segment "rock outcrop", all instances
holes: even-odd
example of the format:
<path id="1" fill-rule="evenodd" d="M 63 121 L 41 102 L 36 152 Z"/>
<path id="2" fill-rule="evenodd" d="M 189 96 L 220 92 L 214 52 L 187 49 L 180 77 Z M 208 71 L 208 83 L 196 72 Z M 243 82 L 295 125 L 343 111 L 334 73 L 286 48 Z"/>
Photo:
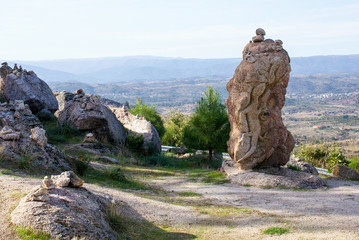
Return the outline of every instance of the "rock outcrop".
<path id="1" fill-rule="evenodd" d="M 286 165 L 289 169 L 291 165 L 292 166 L 299 168 L 301 171 L 309 173 L 314 175 L 318 175 L 319 174 L 316 168 L 314 167 L 310 164 L 304 161 L 300 158 L 296 158 L 293 154 L 293 156 L 291 156 L 289 161 L 288 161 Z"/>
<path id="2" fill-rule="evenodd" d="M 42 127 L 38 118 L 34 116 L 29 108 L 29 106 L 22 101 L 16 101 L 13 103 L 0 103 L 0 155 L 2 160 L 0 164 L 4 164 L 18 168 L 28 168 L 28 170 L 38 171 L 42 171 L 50 173 L 57 173 L 66 170 L 71 170 L 69 163 L 63 153 L 54 146 L 47 144 L 47 139 L 45 135 L 45 131 Z"/>
<path id="3" fill-rule="evenodd" d="M 333 177 L 336 177 L 350 179 L 359 180 L 359 174 L 356 170 L 344 165 L 343 165 L 338 164 L 333 167 Z"/>
<path id="4" fill-rule="evenodd" d="M 221 170 L 227 175 L 227 179 L 231 181 L 231 183 L 241 185 L 249 185 L 258 187 L 271 188 L 276 187 L 287 188 L 310 189 L 315 189 L 319 188 L 324 187 L 325 184 L 323 180 L 317 176 L 305 172 L 292 170 L 287 168 L 279 167 L 274 167 L 257 169 L 249 170 L 240 170 L 235 162 L 230 160 L 223 161 Z"/>
<path id="5" fill-rule="evenodd" d="M 289 56 L 282 46 L 282 41 L 278 40 L 274 41 L 270 39 L 263 40 L 265 33 L 263 29 L 257 29 L 256 35 L 250 43 L 246 45 L 243 51 L 243 60 L 237 68 L 232 79 L 227 84 L 227 89 L 229 93 L 229 97 L 226 101 L 231 127 L 230 138 L 228 142 L 228 152 L 233 160 L 237 163 L 238 167 L 243 170 L 264 167 L 273 167 L 285 165 L 288 161 L 292 150 L 294 146 L 294 140 L 291 134 L 284 125 L 281 116 L 281 110 L 285 102 L 285 95 L 291 69 Z"/>
<path id="6" fill-rule="evenodd" d="M 15 65 L 14 70 L 6 64 L 8 63 L 3 63 L 0 69 L 0 91 L 2 91 L 7 101 L 23 100 L 27 104 L 28 104 L 32 112 L 35 114 L 45 109 L 51 112 L 55 112 L 58 108 L 58 103 L 49 86 L 42 80 L 32 71 L 27 72 L 26 70 L 23 70 Z"/>
<path id="7" fill-rule="evenodd" d="M 71 172 L 61 173 L 61 176 L 52 176 L 51 179 L 45 177 L 42 186 L 37 186 L 26 196 L 22 199 L 19 204 L 11 214 L 11 223 L 49 233 L 55 239 L 72 239 L 76 238 L 87 239 L 117 239 L 117 234 L 112 230 L 108 221 L 106 212 L 111 201 L 102 197 L 95 195 L 84 188 L 72 185 L 72 179 L 78 179 L 74 182 L 84 182 Z"/>
<path id="8" fill-rule="evenodd" d="M 142 117 L 133 115 L 129 111 L 124 108 L 112 108 L 112 110 L 115 114 L 117 118 L 123 125 L 127 129 L 131 132 L 136 135 L 142 135 L 144 140 L 142 148 L 143 152 L 146 154 L 161 153 L 161 140 L 157 131 L 153 125 L 148 121 Z"/>
<path id="9" fill-rule="evenodd" d="M 84 131 L 92 133 L 96 139 L 102 142 L 111 142 L 116 144 L 125 145 L 127 142 L 127 134 L 120 121 L 118 121 L 114 113 L 105 106 L 101 104 L 99 97 L 92 95 L 85 95 L 82 90 L 81 92 L 74 94 L 66 92 L 61 92 L 55 94 L 59 104 L 59 109 L 55 114 L 58 118 L 58 122 L 60 126 L 68 125 L 82 131 Z"/>

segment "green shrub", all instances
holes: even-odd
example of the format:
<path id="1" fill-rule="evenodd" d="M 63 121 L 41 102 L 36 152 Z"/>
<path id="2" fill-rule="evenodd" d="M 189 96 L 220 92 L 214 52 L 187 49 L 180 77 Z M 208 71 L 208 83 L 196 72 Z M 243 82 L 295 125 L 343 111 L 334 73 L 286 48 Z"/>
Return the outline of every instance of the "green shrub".
<path id="1" fill-rule="evenodd" d="M 353 157 L 350 161 L 349 165 L 348 166 L 358 171 L 359 171 L 359 156 L 355 156 L 357 157 Z"/>
<path id="2" fill-rule="evenodd" d="M 31 170 L 33 168 L 33 164 L 36 157 L 34 155 L 27 153 L 21 153 L 20 156 L 18 165 L 19 169 L 26 170 Z"/>
<path id="3" fill-rule="evenodd" d="M 56 118 L 52 119 L 53 120 L 42 122 L 42 123 L 46 132 L 46 133 L 49 143 L 55 144 L 58 143 L 77 143 L 82 141 L 84 137 L 84 133 L 77 129 L 69 125 L 59 126 Z"/>
<path id="4" fill-rule="evenodd" d="M 122 169 L 118 167 L 116 168 L 107 169 L 105 174 L 111 179 L 116 181 L 120 181 L 124 182 L 127 181 L 127 180 L 122 170 L 120 170 Z"/>
<path id="5" fill-rule="evenodd" d="M 80 156 L 77 157 L 74 163 L 75 165 L 75 171 L 78 175 L 83 176 L 84 176 L 85 172 L 89 169 L 89 164 L 91 160 L 94 157 L 87 155 L 89 154 L 84 153 L 80 153 Z"/>
<path id="6" fill-rule="evenodd" d="M 130 150 L 134 151 L 134 152 L 142 154 L 142 150 L 144 142 L 144 140 L 143 136 L 139 134 L 135 134 L 131 132 L 129 132 L 128 135 L 128 142 Z"/>
<path id="7" fill-rule="evenodd" d="M 301 145 L 295 153 L 296 156 L 301 158 L 305 161 L 316 167 L 325 168 L 331 170 L 337 164 L 347 165 L 350 163 L 345 158 L 340 147 L 335 146 L 337 145 L 332 145 L 320 144 L 316 145 L 310 144 L 305 145 Z"/>

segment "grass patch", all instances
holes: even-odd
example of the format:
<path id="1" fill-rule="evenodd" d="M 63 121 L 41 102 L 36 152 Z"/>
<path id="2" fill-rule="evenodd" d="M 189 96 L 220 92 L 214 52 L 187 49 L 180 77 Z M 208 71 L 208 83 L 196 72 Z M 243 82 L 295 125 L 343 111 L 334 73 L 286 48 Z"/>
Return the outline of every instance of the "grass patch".
<path id="1" fill-rule="evenodd" d="M 199 179 L 203 182 L 205 183 L 216 184 L 220 184 L 229 183 L 230 181 L 226 179 L 226 178 L 222 173 L 214 171 L 215 170 L 203 170 L 199 169 L 197 170 L 189 172 L 191 173 L 187 176 L 192 180 L 197 181 L 197 179 Z"/>
<path id="2" fill-rule="evenodd" d="M 14 229 L 17 234 L 18 237 L 23 240 L 52 240 L 51 235 L 47 233 L 35 230 L 32 230 L 32 229 L 19 226 L 14 226 Z"/>
<path id="3" fill-rule="evenodd" d="M 16 199 L 20 199 L 27 195 L 26 193 L 18 192 L 11 192 L 10 195 L 11 198 L 15 200 Z"/>
<path id="4" fill-rule="evenodd" d="M 178 195 L 182 197 L 195 197 L 202 196 L 201 194 L 193 192 L 179 192 Z"/>
<path id="5" fill-rule="evenodd" d="M 33 169 L 33 164 L 36 157 L 36 156 L 33 155 L 28 153 L 21 153 L 20 156 L 18 164 L 18 168 L 24 170 L 29 170 Z"/>
<path id="6" fill-rule="evenodd" d="M 264 233 L 262 234 L 273 235 L 281 235 L 289 232 L 289 230 L 284 228 L 276 227 L 270 227 L 272 228 L 268 228 L 262 232 Z"/>
<path id="7" fill-rule="evenodd" d="M 108 220 L 112 228 L 116 231 L 119 236 L 119 239 L 137 240 L 137 239 L 160 240 L 164 240 L 171 239 L 175 240 L 180 239 L 193 239 L 197 237 L 190 234 L 183 233 L 169 232 L 164 229 L 168 227 L 164 225 L 163 230 L 161 227 L 149 222 L 145 220 L 136 220 L 125 216 L 118 207 L 114 203 L 108 207 L 107 214 Z"/>
<path id="8" fill-rule="evenodd" d="M 287 168 L 295 171 L 302 171 L 300 167 L 293 165 L 288 165 Z"/>
<path id="9" fill-rule="evenodd" d="M 110 167 L 105 169 L 99 169 L 89 168 L 86 172 L 82 177 L 85 182 L 113 188 L 129 189 L 136 190 L 153 190 L 141 182 L 135 180 L 131 177 L 122 172 L 122 170 L 117 167 Z"/>
<path id="10" fill-rule="evenodd" d="M 48 137 L 48 142 L 52 144 L 65 143 L 78 143 L 82 142 L 85 135 L 84 132 L 82 132 L 68 125 L 63 126 L 59 126 L 56 118 L 53 119 L 49 121 L 47 121 L 42 122 L 43 127 L 46 131 L 47 139 Z"/>
<path id="11" fill-rule="evenodd" d="M 139 162 L 139 164 L 141 164 L 145 166 L 153 166 L 164 167 L 179 168 L 181 169 L 186 168 L 197 168 L 201 166 L 201 159 L 195 156 L 186 158 L 180 158 L 176 157 L 174 153 L 168 152 L 162 152 L 161 154 L 149 156 L 143 156 L 138 158 Z"/>
<path id="12" fill-rule="evenodd" d="M 199 206 L 195 207 L 199 213 L 203 214 L 207 214 L 213 216 L 231 216 L 245 214 L 252 213 L 255 211 L 254 210 L 247 208 L 241 208 L 226 206 Z"/>

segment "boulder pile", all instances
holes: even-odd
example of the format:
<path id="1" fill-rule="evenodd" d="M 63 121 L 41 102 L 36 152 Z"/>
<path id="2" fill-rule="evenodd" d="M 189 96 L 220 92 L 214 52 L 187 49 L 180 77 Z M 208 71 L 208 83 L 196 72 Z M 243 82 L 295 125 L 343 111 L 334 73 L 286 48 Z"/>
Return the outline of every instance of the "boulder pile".
<path id="1" fill-rule="evenodd" d="M 2 160 L 1 163 L 16 167 L 32 169 L 38 171 L 53 173 L 57 173 L 66 170 L 71 170 L 69 163 L 63 153 L 54 146 L 47 143 L 45 132 L 38 118 L 34 115 L 32 113 L 27 104 L 24 104 L 24 101 L 17 101 L 10 103 L 0 103 L 0 155 Z"/>

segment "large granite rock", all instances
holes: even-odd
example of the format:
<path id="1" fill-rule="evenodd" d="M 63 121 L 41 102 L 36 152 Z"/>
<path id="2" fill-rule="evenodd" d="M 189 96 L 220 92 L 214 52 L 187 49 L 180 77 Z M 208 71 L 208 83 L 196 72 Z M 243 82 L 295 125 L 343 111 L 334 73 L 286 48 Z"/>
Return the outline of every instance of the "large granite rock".
<path id="1" fill-rule="evenodd" d="M 16 65 L 13 69 L 5 64 L 3 64 L 0 70 L 1 83 L 3 91 L 5 97 L 8 101 L 21 100 L 28 104 L 32 112 L 35 114 L 45 109 L 51 112 L 55 112 L 58 108 L 58 104 L 56 99 L 49 86 L 42 80 L 32 71 L 28 72 L 25 70 L 19 69 Z"/>
<path id="2" fill-rule="evenodd" d="M 66 92 L 55 93 L 57 99 L 59 103 L 59 109 L 55 114 L 58 118 L 58 123 L 63 126 L 68 125 L 73 127 L 81 131 L 91 132 L 98 141 L 105 142 L 112 142 L 117 144 L 124 145 L 127 143 L 127 134 L 120 121 L 118 121 L 114 113 L 105 106 L 101 104 L 99 97 L 92 95 L 85 95 L 81 90 L 78 93 L 74 94 Z"/>
<path id="3" fill-rule="evenodd" d="M 64 184 L 59 187 L 56 181 L 63 178 L 66 174 L 59 176 L 51 176 L 54 180 L 45 177 L 42 186 L 37 186 L 26 196 L 22 199 L 19 204 L 11 214 L 11 223 L 48 233 L 55 239 L 109 239 L 113 240 L 117 239 L 117 235 L 111 228 L 107 218 L 107 211 L 111 203 L 110 199 L 107 199 L 94 194 L 84 188 L 75 188 L 70 184 Z M 73 177 L 78 178 L 74 173 Z"/>
<path id="4" fill-rule="evenodd" d="M 7 167 L 22 168 L 35 172 L 37 171 L 41 172 L 56 173 L 66 170 L 71 170 L 70 164 L 64 154 L 54 146 L 47 144 L 47 140 L 45 135 L 45 131 L 42 127 L 37 117 L 33 115 L 28 105 L 21 101 L 16 101 L 13 103 L 4 103 L 0 104 L 0 154 L 1 158 L 0 165 L 4 163 Z"/>
<path id="5" fill-rule="evenodd" d="M 141 116 L 135 116 L 128 111 L 124 108 L 112 108 L 112 110 L 115 114 L 117 118 L 123 125 L 123 126 L 136 135 L 142 135 L 144 140 L 142 149 L 145 154 L 161 153 L 161 140 L 157 131 L 152 124 Z"/>
<path id="6" fill-rule="evenodd" d="M 228 152 L 241 170 L 263 167 L 286 165 L 289 158 L 294 145 L 294 140 L 291 134 L 284 125 L 281 116 L 281 110 L 285 102 L 285 95 L 291 69 L 289 56 L 282 46 L 282 41 L 278 40 L 274 41 L 270 39 L 263 40 L 265 33 L 263 29 L 257 29 L 256 35 L 251 42 L 246 45 L 243 51 L 243 60 L 235 71 L 234 75 L 227 84 L 227 89 L 229 93 L 229 97 L 226 101 L 231 127 L 230 138 L 228 142 Z"/>

